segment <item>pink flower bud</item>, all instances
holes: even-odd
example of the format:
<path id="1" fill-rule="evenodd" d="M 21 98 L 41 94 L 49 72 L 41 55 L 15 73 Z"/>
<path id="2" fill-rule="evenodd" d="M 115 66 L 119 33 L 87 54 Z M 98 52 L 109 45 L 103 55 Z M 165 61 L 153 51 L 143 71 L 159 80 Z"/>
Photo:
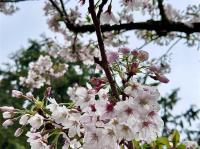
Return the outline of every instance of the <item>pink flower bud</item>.
<path id="1" fill-rule="evenodd" d="M 109 63 L 112 63 L 118 60 L 119 58 L 119 56 L 117 52 L 108 52 L 107 55 L 107 59 Z"/>
<path id="2" fill-rule="evenodd" d="M 154 66 L 150 66 L 149 69 L 150 71 L 155 72 L 159 72 L 160 70 L 158 67 Z"/>
<path id="3" fill-rule="evenodd" d="M 6 128 L 9 126 L 13 125 L 14 123 L 11 119 L 7 119 L 9 120 L 4 121 L 2 125 L 5 129 Z"/>
<path id="4" fill-rule="evenodd" d="M 19 137 L 23 132 L 23 129 L 22 128 L 18 128 L 15 132 L 14 135 L 15 137 Z"/>
<path id="5" fill-rule="evenodd" d="M 163 75 L 157 75 L 157 80 L 158 80 L 163 83 L 168 83 L 169 81 L 169 79 Z"/>
<path id="6" fill-rule="evenodd" d="M 15 111 L 14 107 L 4 106 L 2 107 L 0 107 L 0 111 L 3 112 L 14 112 Z"/>
<path id="7" fill-rule="evenodd" d="M 12 97 L 21 98 L 23 94 L 22 92 L 16 90 L 12 90 Z"/>
<path id="8" fill-rule="evenodd" d="M 26 115 L 22 115 L 19 121 L 19 124 L 24 125 L 26 125 L 27 124 L 30 117 L 30 115 L 28 114 L 24 114 Z"/>
<path id="9" fill-rule="evenodd" d="M 49 97 L 51 93 L 51 87 L 48 87 L 45 91 L 44 95 L 45 97 Z"/>
<path id="10" fill-rule="evenodd" d="M 131 54 L 136 57 L 137 57 L 139 53 L 138 50 L 134 50 L 130 52 L 132 53 Z"/>
<path id="11" fill-rule="evenodd" d="M 85 0 L 80 0 L 78 1 L 82 4 L 80 5 L 84 5 L 85 4 Z"/>
<path id="12" fill-rule="evenodd" d="M 139 60 L 143 62 L 144 61 L 148 60 L 149 56 L 149 53 L 145 51 L 141 50 L 140 50 L 137 57 L 138 57 Z"/>
<path id="13" fill-rule="evenodd" d="M 27 92 L 26 95 L 27 97 L 32 99 L 34 97 L 32 93 L 31 92 Z"/>
<path id="14" fill-rule="evenodd" d="M 124 48 L 120 48 L 119 51 L 120 52 L 123 54 L 129 54 L 130 53 L 130 49 L 126 47 L 122 47 Z"/>
<path id="15" fill-rule="evenodd" d="M 105 83 L 101 78 L 93 77 L 90 79 L 91 84 L 95 86 L 100 86 L 104 83 Z"/>
<path id="16" fill-rule="evenodd" d="M 9 112 L 4 112 L 3 114 L 3 118 L 6 119 L 11 118 L 13 113 Z"/>
<path id="17" fill-rule="evenodd" d="M 139 64 L 135 62 L 133 64 L 132 62 L 131 69 L 131 73 L 136 74 L 138 69 Z"/>

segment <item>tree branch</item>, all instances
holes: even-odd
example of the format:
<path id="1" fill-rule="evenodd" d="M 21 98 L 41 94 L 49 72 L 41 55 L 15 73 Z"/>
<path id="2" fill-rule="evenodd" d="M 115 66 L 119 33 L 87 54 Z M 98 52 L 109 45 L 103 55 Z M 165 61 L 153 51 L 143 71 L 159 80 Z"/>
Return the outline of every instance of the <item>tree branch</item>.
<path id="1" fill-rule="evenodd" d="M 129 141 L 127 146 L 128 148 L 129 149 L 134 149 L 133 146 L 133 145 L 132 141 Z"/>
<path id="2" fill-rule="evenodd" d="M 99 6 L 99 10 L 97 14 L 97 18 L 100 19 L 101 14 L 103 11 L 104 4 L 105 6 L 106 4 L 108 1 L 109 0 L 102 0 L 102 2 Z"/>
<path id="3" fill-rule="evenodd" d="M 113 78 L 108 64 L 105 48 L 101 32 L 100 23 L 96 15 L 94 3 L 94 0 L 89 0 L 89 12 L 91 15 L 93 21 L 96 34 L 97 38 L 100 51 L 101 55 L 101 61 L 96 58 L 96 60 L 94 61 L 98 62 L 103 69 L 105 73 L 111 87 L 112 93 L 115 98 L 116 98 L 115 101 L 118 100 L 119 100 L 118 92 L 116 87 L 116 83 Z"/>
<path id="4" fill-rule="evenodd" d="M 163 22 L 169 21 L 167 17 L 164 9 L 163 0 L 158 0 L 158 7 L 160 11 L 161 19 Z"/>
<path id="5" fill-rule="evenodd" d="M 163 1 L 164 0 L 158 0 L 158 6 L 160 10 L 161 16 L 162 18 L 164 18 L 160 21 L 149 20 L 145 22 L 129 23 L 125 23 L 117 25 L 101 25 L 100 27 L 102 32 L 119 31 L 124 30 L 122 31 L 139 30 L 143 30 L 161 32 L 169 33 L 170 32 L 182 32 L 188 34 L 199 32 L 200 32 L 200 22 L 191 23 L 190 25 L 185 24 L 187 23 L 181 22 L 176 22 L 172 21 L 166 22 L 168 23 L 161 21 L 164 19 L 165 20 L 166 15 L 164 10 Z M 71 23 L 62 11 L 53 0 L 49 0 L 51 3 L 59 13 L 63 19 L 66 26 L 69 30 L 75 33 L 82 33 L 91 32 L 95 32 L 95 28 L 92 24 L 90 25 L 80 25 Z M 30 1 L 37 1 L 35 0 L 0 0 L 2 2 L 11 2 Z M 103 10 L 103 3 L 108 0 L 103 0 L 101 4 L 100 4 Z M 101 8 L 99 8 L 99 13 L 101 12 Z"/>
<path id="6" fill-rule="evenodd" d="M 65 8 L 63 0 L 60 0 L 61 5 L 63 12 L 63 13 L 67 18 L 67 13 Z"/>
<path id="7" fill-rule="evenodd" d="M 158 32 L 159 33 L 166 32 L 164 33 L 175 32 L 182 32 L 188 34 L 194 33 L 196 32 L 200 32 L 200 22 L 190 23 L 192 24 L 188 25 L 187 24 L 183 22 L 165 21 L 160 21 L 148 20 L 144 22 L 140 22 L 132 23 L 134 22 L 114 25 L 101 25 L 100 27 L 102 32 L 119 31 L 141 30 L 154 31 Z M 84 25 L 72 24 L 65 15 L 62 11 L 53 0 L 49 0 L 55 8 L 63 18 L 67 28 L 71 31 L 75 33 L 82 33 L 91 32 L 95 32 L 95 28 L 92 24 L 88 25 Z M 163 6 L 161 3 L 162 7 L 160 8 L 163 15 L 164 17 L 165 15 Z M 107 0 L 104 0 L 104 4 L 105 2 Z M 102 5 L 101 7 L 103 7 L 103 2 Z M 161 0 L 157 0 L 159 1 Z"/>
<path id="8" fill-rule="evenodd" d="M 138 30 L 143 30 L 161 32 L 182 32 L 188 34 L 194 33 L 196 32 L 200 32 L 200 22 L 190 23 L 192 24 L 188 25 L 182 22 L 173 22 L 171 21 L 167 23 L 166 22 L 149 20 L 150 21 L 143 22 L 139 22 L 135 23 L 131 22 L 132 23 L 125 23 L 117 25 L 101 25 L 100 27 L 102 32 L 118 31 L 125 30 L 123 31 Z M 67 28 L 70 30 L 70 31 L 78 33 L 93 32 L 95 31 L 95 27 L 92 25 L 74 25 Z"/>

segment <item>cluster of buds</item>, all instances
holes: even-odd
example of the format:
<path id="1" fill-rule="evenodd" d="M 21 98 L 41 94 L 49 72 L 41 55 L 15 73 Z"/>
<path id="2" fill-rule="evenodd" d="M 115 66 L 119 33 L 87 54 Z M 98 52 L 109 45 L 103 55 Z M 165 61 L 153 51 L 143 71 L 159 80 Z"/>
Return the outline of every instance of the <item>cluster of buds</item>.
<path id="1" fill-rule="evenodd" d="M 146 71 L 146 75 L 150 77 L 155 80 L 157 80 L 163 83 L 168 83 L 169 81 L 163 74 L 160 68 L 154 65 L 146 63 L 149 58 L 149 53 L 143 50 L 132 50 L 126 47 L 122 47 L 124 48 L 121 48 L 117 51 L 116 52 L 112 51 L 107 53 L 107 57 L 108 61 L 113 68 L 120 76 L 123 82 L 123 83 L 127 83 L 129 79 L 133 78 L 132 77 L 142 73 L 144 74 Z"/>

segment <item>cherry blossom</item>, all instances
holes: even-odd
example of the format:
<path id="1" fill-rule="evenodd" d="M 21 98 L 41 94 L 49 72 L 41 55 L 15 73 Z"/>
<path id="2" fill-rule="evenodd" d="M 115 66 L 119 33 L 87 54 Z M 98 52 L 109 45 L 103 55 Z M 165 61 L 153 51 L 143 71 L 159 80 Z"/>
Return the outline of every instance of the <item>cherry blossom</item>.
<path id="1" fill-rule="evenodd" d="M 103 24 L 110 24 L 111 25 L 118 24 L 119 21 L 118 20 L 115 16 L 112 11 L 112 8 L 111 3 L 108 7 L 107 11 L 106 11 L 101 15 L 100 22 Z"/>
<path id="2" fill-rule="evenodd" d="M 31 117 L 28 121 L 28 122 L 32 127 L 34 129 L 39 129 L 40 127 L 41 126 L 42 126 L 44 118 L 40 115 L 39 114 L 35 114 L 35 115 Z"/>
<path id="3" fill-rule="evenodd" d="M 136 10 L 140 9 L 143 5 L 147 5 L 147 4 L 149 0 L 122 0 L 122 4 L 126 6 L 128 10 L 133 10 L 131 11 Z"/>
<path id="4" fill-rule="evenodd" d="M 25 115 L 22 115 L 19 121 L 19 124 L 24 125 L 26 125 L 27 124 L 29 119 L 31 115 L 27 114 L 23 114 Z"/>
<path id="5" fill-rule="evenodd" d="M 47 136 L 40 136 L 42 135 L 38 132 L 34 133 L 31 132 L 27 132 L 26 136 L 29 137 L 27 141 L 28 142 L 30 143 L 31 147 L 31 149 L 50 149 L 50 146 L 46 144 L 47 140 L 46 141 Z"/>
<path id="6" fill-rule="evenodd" d="M 68 66 L 67 64 L 63 64 L 61 63 L 55 66 L 54 65 L 50 56 L 46 55 L 47 56 L 40 56 L 36 62 L 33 62 L 29 63 L 29 67 L 28 76 L 26 77 L 20 77 L 20 84 L 22 85 L 29 86 L 33 88 L 40 88 L 46 84 L 50 85 L 50 78 L 49 76 L 57 78 L 59 78 L 61 77 L 67 72 Z"/>
<path id="7" fill-rule="evenodd" d="M 141 84 L 140 77 L 144 75 L 147 78 L 151 78 L 162 83 L 168 83 L 169 79 L 164 75 L 168 69 L 167 65 L 158 66 L 149 60 L 149 53 L 140 48 L 133 50 L 124 46 L 128 41 L 120 36 L 121 30 L 117 32 L 101 32 L 104 27 L 115 27 L 124 23 L 135 23 L 134 12 L 140 9 L 145 19 L 148 12 L 149 22 L 159 22 L 157 12 L 159 9 L 155 7 L 158 3 L 150 0 L 120 0 L 122 5 L 122 12 L 118 13 L 112 8 L 114 2 L 111 0 L 109 4 L 105 1 L 104 8 L 107 6 L 107 10 L 104 11 L 99 0 L 95 5 L 94 16 L 98 17 L 95 23 L 100 25 L 93 28 L 102 39 L 98 38 L 102 43 L 98 45 L 91 37 L 88 44 L 84 44 L 82 40 L 83 33 L 78 34 L 76 28 L 81 27 L 85 22 L 89 23 L 88 28 L 93 25 L 87 15 L 86 20 L 79 11 L 79 7 L 71 8 L 64 8 L 68 1 L 55 8 L 53 6 L 58 4 L 58 2 L 46 2 L 44 9 L 48 25 L 51 30 L 64 36 L 64 43 L 57 43 L 52 39 L 51 44 L 47 46 L 48 52 L 42 50 L 45 54 L 40 55 L 36 61 L 29 63 L 27 76 L 20 76 L 20 85 L 28 87 L 31 91 L 25 94 L 17 90 L 12 90 L 12 96 L 16 98 L 21 98 L 28 102 L 29 106 L 25 106 L 21 109 L 16 109 L 11 106 L 6 106 L 0 107 L 4 120 L 2 126 L 6 128 L 18 122 L 22 126 L 15 131 L 14 135 L 18 137 L 24 132 L 27 124 L 30 128 L 26 134 L 29 143 L 32 149 L 44 149 L 57 148 L 57 144 L 62 145 L 63 149 L 71 148 L 74 149 L 110 149 L 133 148 L 133 142 L 137 140 L 139 144 L 148 144 L 157 142 L 156 139 L 160 137 L 164 126 L 164 123 L 160 115 L 160 108 L 158 101 L 160 94 L 157 88 L 146 84 L 146 80 Z M 43 98 L 37 95 L 33 95 L 35 90 L 46 86 L 51 86 L 53 81 L 63 77 L 68 73 L 68 69 L 73 69 L 77 75 L 81 75 L 85 73 L 82 68 L 82 64 L 84 65 L 98 68 L 98 73 L 91 76 L 85 84 L 81 86 L 74 84 L 66 90 L 66 96 L 70 99 L 65 103 L 57 103 L 58 99 L 54 98 L 50 93 L 51 87 L 47 88 Z M 192 22 L 199 17 L 187 17 L 181 16 L 179 11 L 168 4 L 163 6 L 167 20 L 160 20 L 160 22 L 167 21 L 188 20 Z M 146 31 L 135 31 L 139 38 L 144 38 L 146 43 L 160 32 L 154 31 Z M 15 9 L 7 9 L 7 5 L 2 4 L 0 6 L 0 10 L 8 14 L 12 13 Z M 196 144 L 193 142 L 184 142 L 186 148 L 195 148 Z M 170 41 L 176 37 L 174 33 L 166 33 Z M 161 41 L 162 35 L 159 39 L 155 40 L 158 44 L 169 44 Z M 81 0 L 81 8 L 88 3 L 84 0 Z M 75 29 L 74 33 L 69 32 L 69 27 Z M 120 15 L 120 20 L 116 17 Z M 191 27 L 190 22 L 187 27 Z M 68 30 L 63 24 L 67 25 Z"/>
<path id="8" fill-rule="evenodd" d="M 109 11 L 105 12 L 104 12 L 101 17 L 101 22 L 104 24 L 112 24 L 110 25 L 118 24 L 118 20 L 117 19 L 112 12 L 107 12 Z"/>

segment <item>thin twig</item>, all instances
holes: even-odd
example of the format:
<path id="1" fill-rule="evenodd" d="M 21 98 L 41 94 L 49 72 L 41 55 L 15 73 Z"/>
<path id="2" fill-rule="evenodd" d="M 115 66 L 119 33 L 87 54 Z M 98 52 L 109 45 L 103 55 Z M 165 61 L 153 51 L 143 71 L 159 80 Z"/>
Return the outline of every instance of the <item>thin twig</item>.
<path id="1" fill-rule="evenodd" d="M 94 25 L 96 33 L 97 38 L 100 51 L 101 56 L 101 60 L 100 60 L 97 58 L 95 58 L 95 62 L 99 64 L 103 69 L 109 82 L 111 88 L 112 94 L 115 98 L 114 102 L 115 101 L 116 103 L 116 99 L 118 102 L 119 98 L 118 91 L 116 87 L 116 83 L 113 78 L 111 73 L 110 68 L 108 64 L 105 48 L 102 36 L 100 25 L 100 23 L 96 15 L 94 3 L 94 0 L 89 0 L 89 12 L 91 15 Z"/>
<path id="2" fill-rule="evenodd" d="M 167 56 L 167 55 L 173 48 L 181 39 L 180 37 L 179 39 L 174 42 L 168 49 L 165 53 L 158 58 L 156 62 L 157 63 L 161 60 L 162 60 L 163 57 Z"/>
<path id="3" fill-rule="evenodd" d="M 61 5 L 63 12 L 66 17 L 68 16 L 66 11 L 65 6 L 63 0 L 60 0 Z"/>
<path id="4" fill-rule="evenodd" d="M 157 36 L 151 40 L 146 42 L 138 48 L 135 49 L 139 50 L 143 48 L 152 42 L 158 39 L 159 38 L 161 37 L 159 36 Z"/>
<path id="5" fill-rule="evenodd" d="M 163 55 L 160 56 L 155 63 L 156 65 L 160 60 L 161 62 L 162 58 L 166 56 L 173 48 L 181 39 L 180 37 L 179 39 L 174 42 Z M 146 84 L 147 79 L 149 75 L 149 73 L 147 73 L 144 77 L 143 84 Z"/>
<path id="6" fill-rule="evenodd" d="M 101 14 L 103 11 L 104 4 L 105 6 L 106 4 L 108 1 L 109 0 L 102 0 L 102 2 L 99 6 L 99 10 L 97 14 L 97 18 L 100 19 Z"/>

